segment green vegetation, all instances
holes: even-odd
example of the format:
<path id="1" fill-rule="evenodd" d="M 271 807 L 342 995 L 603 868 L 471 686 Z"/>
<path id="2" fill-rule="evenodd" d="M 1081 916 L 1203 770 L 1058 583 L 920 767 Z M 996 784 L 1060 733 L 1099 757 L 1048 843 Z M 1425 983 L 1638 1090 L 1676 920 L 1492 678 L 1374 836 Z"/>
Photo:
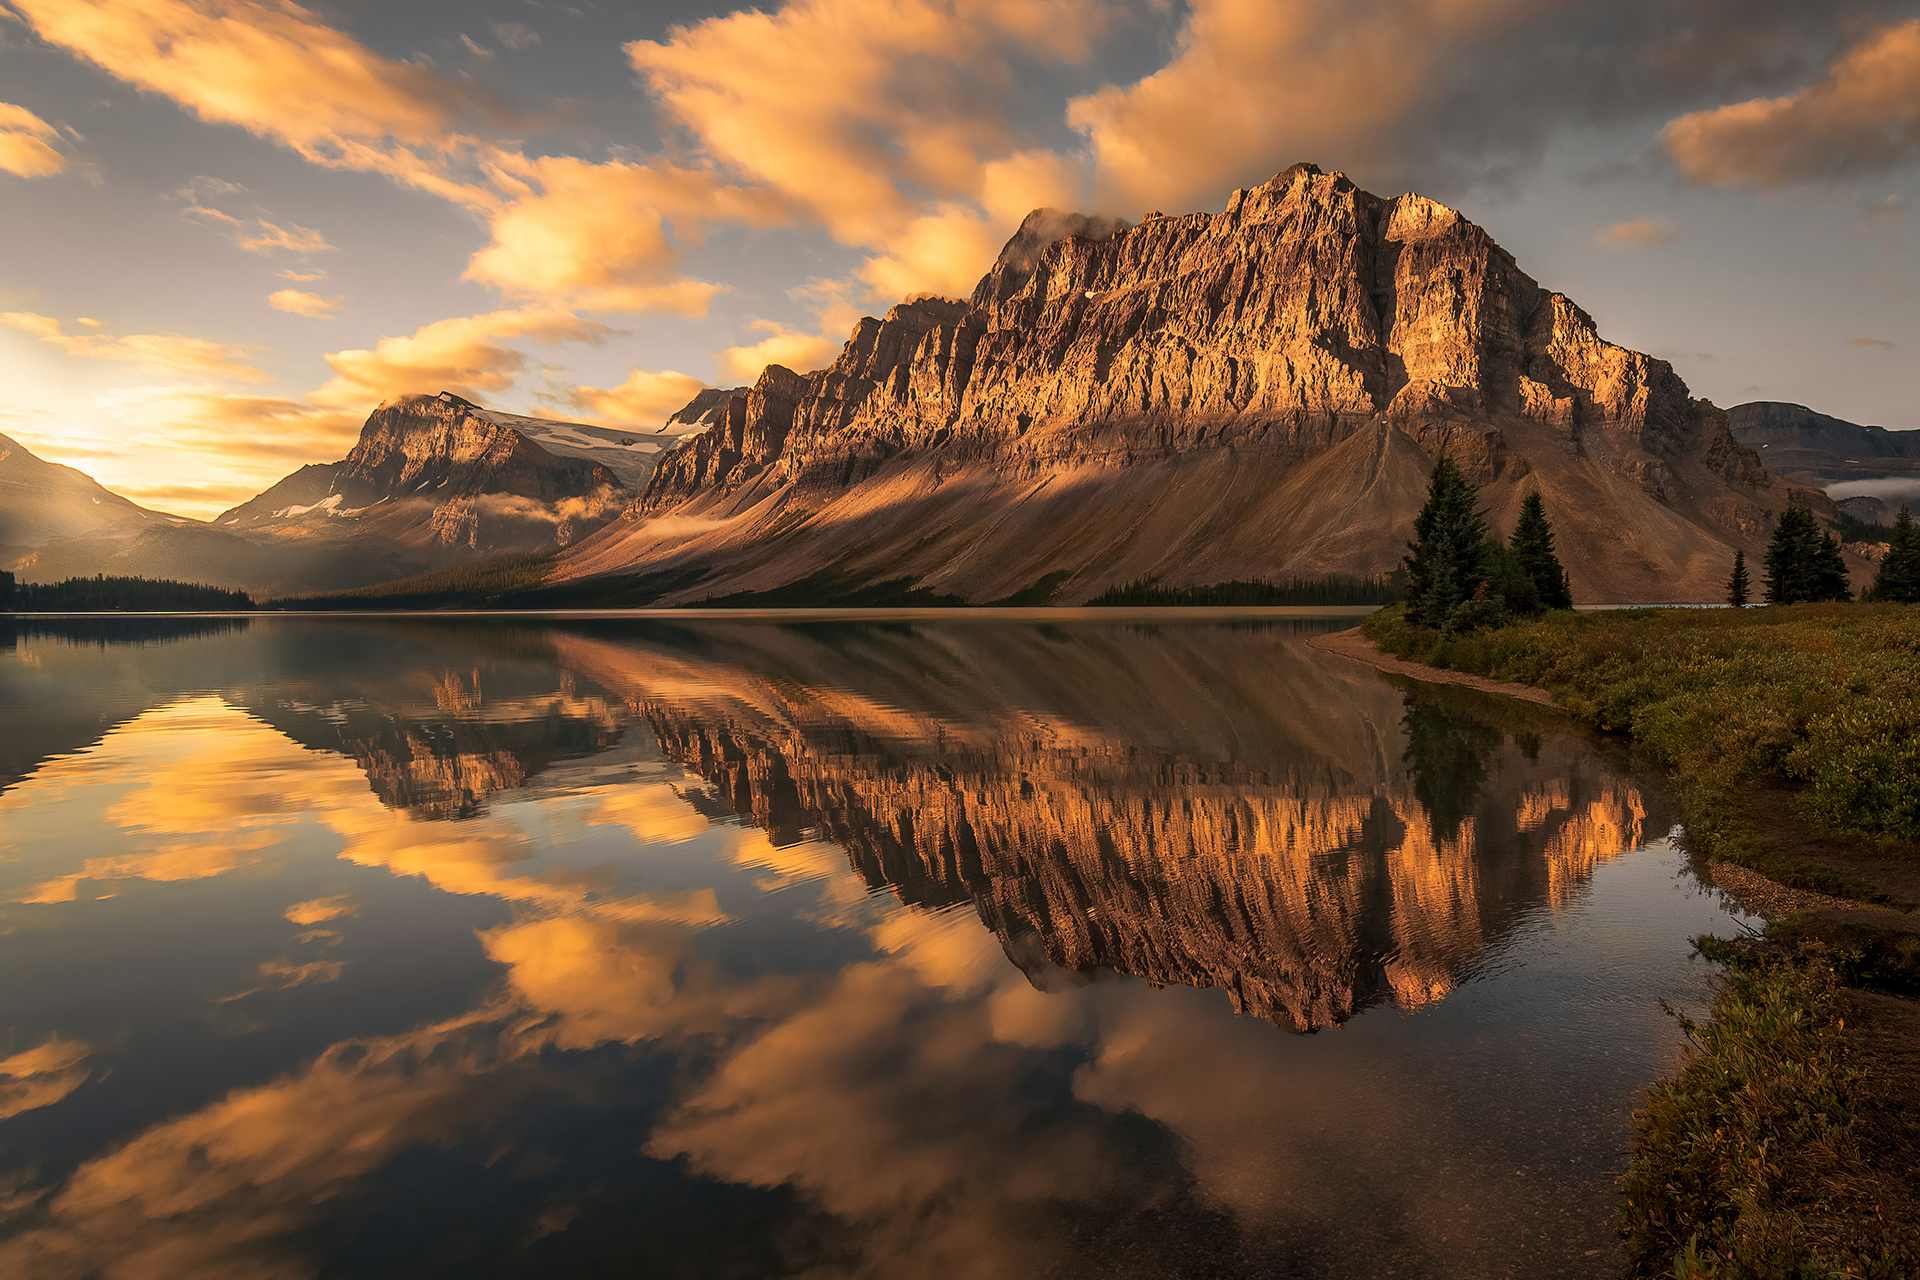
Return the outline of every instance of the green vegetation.
<path id="1" fill-rule="evenodd" d="M 776 588 L 755 592 L 740 592 L 696 601 L 692 607 L 719 608 L 861 608 L 954 607 L 966 605 L 964 598 L 916 586 L 914 578 L 902 577 L 871 583 L 839 570 L 829 568 Z"/>
<path id="2" fill-rule="evenodd" d="M 1749 602 L 1751 590 L 1751 579 L 1745 562 L 1743 549 L 1736 549 L 1733 568 L 1729 577 L 1727 603 L 1733 608 L 1744 608 Z"/>
<path id="3" fill-rule="evenodd" d="M 1858 1106 L 1861 1069 L 1849 1059 L 1838 976 L 1824 949 L 1816 945 L 1795 959 L 1742 961 L 1729 975 L 1710 1022 L 1684 1024 L 1692 1047 L 1688 1062 L 1677 1078 L 1655 1086 L 1639 1119 L 1636 1153 L 1620 1184 L 1622 1198 L 1616 1219 L 1637 1274 L 1688 1280 L 1731 1280 L 1750 1277 L 1909 1276 L 1920 1262 L 1909 1243 L 1893 1241 L 1873 1206 L 1872 1176 Z M 1701 945 L 1717 958 L 1742 959 L 1711 939 Z"/>
<path id="4" fill-rule="evenodd" d="M 1888 538 L 1889 548 L 1879 567 L 1874 583 L 1863 598 L 1877 601 L 1908 604 L 1920 603 L 1920 530 L 1915 529 L 1910 508 L 1903 507 Z"/>
<path id="5" fill-rule="evenodd" d="M 1790 506 L 1780 517 L 1765 557 L 1765 597 L 1767 604 L 1787 604 L 1852 599 L 1848 573 L 1839 543 L 1831 534 L 1821 530 L 1810 508 Z"/>
<path id="6" fill-rule="evenodd" d="M 1449 457 L 1443 456 L 1432 471 L 1427 500 L 1414 522 L 1415 538 L 1403 563 L 1407 581 L 1407 615 L 1415 624 L 1431 627 L 1448 636 L 1507 624 L 1513 617 L 1572 607 L 1567 576 L 1555 553 L 1553 533 L 1538 491 L 1529 494 L 1509 545 L 1491 539 L 1484 515 L 1478 508 L 1478 494 Z"/>
<path id="7" fill-rule="evenodd" d="M 148 612 L 197 611 L 225 612 L 254 609 L 254 602 L 246 593 L 226 590 L 202 584 L 135 577 L 78 577 L 52 584 L 17 583 L 11 573 L 0 571 L 0 609 L 16 612 L 78 612 L 123 611 Z"/>
<path id="8" fill-rule="evenodd" d="M 492 558 L 350 590 L 269 600 L 266 607 L 290 610 L 421 609 L 495 608 L 503 597 L 539 587 L 553 563 L 552 556 L 514 555 Z"/>
<path id="9" fill-rule="evenodd" d="M 1380 605 L 1394 603 L 1403 597 L 1400 575 L 1367 577 L 1331 575 L 1319 578 L 1297 578 L 1279 583 L 1259 581 L 1232 581 L 1190 588 L 1159 587 L 1157 578 L 1147 578 L 1110 589 L 1087 603 L 1092 607 L 1122 606 L 1145 607 L 1172 606 L 1279 606 Z"/>
<path id="10" fill-rule="evenodd" d="M 1497 629 L 1448 636 L 1412 622 L 1404 609 L 1386 609 L 1367 618 L 1364 632 L 1380 647 L 1403 658 L 1548 690 L 1571 713 L 1600 729 L 1627 733 L 1676 772 L 1694 844 L 1710 856 L 1741 863 L 1785 884 L 1849 896 L 1872 896 L 1848 872 L 1777 846 L 1751 816 L 1744 795 L 1755 785 L 1793 788 L 1804 816 L 1832 832 L 1909 841 L 1920 840 L 1920 614 L 1903 606 L 1818 604 L 1751 610 L 1630 610 L 1589 614 L 1557 613 Z"/>

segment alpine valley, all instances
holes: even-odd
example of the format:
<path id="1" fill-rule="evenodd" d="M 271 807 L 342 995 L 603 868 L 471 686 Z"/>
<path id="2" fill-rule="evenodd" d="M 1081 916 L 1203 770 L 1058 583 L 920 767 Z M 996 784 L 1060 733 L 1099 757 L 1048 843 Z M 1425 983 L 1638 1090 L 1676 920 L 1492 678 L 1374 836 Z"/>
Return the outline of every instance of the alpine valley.
<path id="1" fill-rule="evenodd" d="M 1576 303 L 1535 283 L 1478 225 L 1421 195 L 1381 198 L 1304 163 L 1229 198 L 1220 214 L 1148 215 L 1138 226 L 1043 209 L 1030 214 L 967 301 L 921 297 L 860 321 L 832 366 L 806 375 L 770 365 L 752 387 L 706 390 L 661 428 L 608 429 L 493 412 L 448 393 L 403 396 L 376 409 L 345 460 L 305 467 L 206 525 L 145 511 L 108 494 L 62 498 L 88 521 L 53 516 L 3 537 L 14 571 L 35 582 L 99 572 L 201 581 L 267 596 L 336 591 L 508 555 L 547 558 L 544 596 L 573 603 L 686 604 L 707 600 L 803 604 L 890 599 L 1075 604 L 1136 582 L 1167 588 L 1391 573 L 1437 457 L 1450 454 L 1479 488 L 1491 525 L 1504 534 L 1531 490 L 1543 494 L 1578 601 L 1656 602 L 1718 599 L 1735 548 L 1759 557 L 1780 511 L 1795 503 L 1836 518 L 1823 491 L 1772 473 L 1732 432 L 1728 412 L 1695 398 L 1667 362 L 1605 342 Z M 47 465 L 17 449 L 0 460 L 0 484 L 10 468 Z M 1863 582 L 1871 567 L 1849 553 L 1849 569 Z"/>

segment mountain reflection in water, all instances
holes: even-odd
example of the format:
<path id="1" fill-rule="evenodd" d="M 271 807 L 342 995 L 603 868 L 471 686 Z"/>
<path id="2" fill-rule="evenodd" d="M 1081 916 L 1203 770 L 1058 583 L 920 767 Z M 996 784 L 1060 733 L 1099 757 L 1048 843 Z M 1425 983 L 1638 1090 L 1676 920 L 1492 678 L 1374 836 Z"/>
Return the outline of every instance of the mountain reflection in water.
<path id="1" fill-rule="evenodd" d="M 1718 915 L 1664 849 L 1665 801 L 1618 756 L 1539 709 L 1382 677 L 1302 643 L 1319 624 L 577 622 L 266 620 L 156 645 L 86 645 L 22 631 L 0 663 L 0 702 L 17 725 L 0 818 L 0 964 L 47 978 L 0 998 L 0 1272 L 23 1276 L 604 1275 L 610 1268 L 691 1275 L 1591 1275 L 1620 1269 L 1606 1222 L 1634 1095 L 1676 1052 L 1656 1000 L 1699 998 L 1685 943 Z M 1354 1015 L 1383 1002 L 1420 1015 Z"/>

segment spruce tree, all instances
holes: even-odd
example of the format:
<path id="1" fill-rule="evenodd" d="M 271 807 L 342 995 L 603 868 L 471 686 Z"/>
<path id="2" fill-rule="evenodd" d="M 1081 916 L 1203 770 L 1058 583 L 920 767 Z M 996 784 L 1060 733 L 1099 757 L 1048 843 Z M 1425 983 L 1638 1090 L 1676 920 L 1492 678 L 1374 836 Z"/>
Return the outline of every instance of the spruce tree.
<path id="1" fill-rule="evenodd" d="M 1727 603 L 1734 608 L 1743 608 L 1747 605 L 1750 594 L 1750 577 L 1745 562 L 1743 549 L 1737 549 L 1732 571 L 1728 584 L 1728 592 Z"/>
<path id="2" fill-rule="evenodd" d="M 1486 540 L 1486 523 L 1477 508 L 1477 494 L 1450 457 L 1442 456 L 1431 474 L 1427 501 L 1414 521 L 1415 538 L 1404 561 L 1408 579 L 1407 616 L 1415 624 L 1445 628 L 1454 610 L 1471 599 L 1486 577 L 1482 547 Z"/>
<path id="3" fill-rule="evenodd" d="M 1572 607 L 1568 577 L 1555 552 L 1552 528 L 1544 513 L 1544 502 L 1536 489 L 1524 499 L 1521 515 L 1510 540 L 1509 547 L 1534 585 L 1541 609 L 1565 609 Z"/>
<path id="4" fill-rule="evenodd" d="M 1920 603 L 1920 530 L 1915 529 L 1911 509 L 1904 507 L 1898 513 L 1888 551 L 1881 562 L 1874 582 L 1865 597 L 1875 601 L 1913 604 Z"/>
<path id="5" fill-rule="evenodd" d="M 1811 509 L 1792 505 L 1781 516 L 1765 558 L 1766 603 L 1773 604 L 1852 599 L 1847 572 L 1838 542 L 1819 528 Z"/>

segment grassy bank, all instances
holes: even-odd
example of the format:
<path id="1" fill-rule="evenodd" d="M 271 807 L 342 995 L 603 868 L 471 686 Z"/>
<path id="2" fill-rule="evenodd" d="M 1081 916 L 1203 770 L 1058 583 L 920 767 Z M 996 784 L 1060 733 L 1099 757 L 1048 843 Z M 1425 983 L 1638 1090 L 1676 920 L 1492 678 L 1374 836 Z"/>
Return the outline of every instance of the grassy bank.
<path id="1" fill-rule="evenodd" d="M 1847 1004 L 1832 957 L 1816 946 L 1794 958 L 1746 959 L 1731 971 L 1710 1023 L 1687 1026 L 1693 1054 L 1679 1076 L 1651 1090 L 1629 1171 L 1623 1176 L 1617 1221 L 1637 1273 L 1689 1280 L 1911 1276 L 1920 1264 L 1911 1227 L 1886 1195 L 1888 1170 L 1875 1166 L 1885 1135 L 1876 1131 L 1871 1109 L 1861 1107 L 1863 1069 L 1845 1034 Z"/>
<path id="2" fill-rule="evenodd" d="M 1841 854 L 1848 847 L 1896 857 L 1913 852 L 1920 839 L 1920 609 L 1899 605 L 1819 604 L 1748 610 L 1638 610 L 1588 614 L 1556 612 L 1522 623 L 1442 640 L 1435 631 L 1410 626 L 1398 607 L 1368 617 L 1364 633 L 1384 650 L 1414 661 L 1546 689 L 1570 712 L 1599 729 L 1627 733 L 1675 772 L 1695 847 L 1715 858 L 1746 865 L 1784 884 L 1870 901 L 1887 896 Z M 1750 804 L 1755 789 L 1771 789 L 1786 798 L 1779 804 Z M 1803 828 L 1789 837 L 1779 829 L 1780 810 Z"/>
<path id="3" fill-rule="evenodd" d="M 1379 647 L 1408 660 L 1547 690 L 1573 715 L 1602 730 L 1626 733 L 1674 772 L 1693 845 L 1709 857 L 1748 866 L 1779 882 L 1881 906 L 1828 905 L 1773 921 L 1764 941 L 1701 940 L 1704 952 L 1733 965 L 1710 1022 L 1688 1028 L 1693 1051 L 1680 1075 L 1651 1092 L 1622 1192 L 1619 1222 L 1638 1275 L 1700 1280 L 1920 1275 L 1920 1210 L 1912 1176 L 1920 1146 L 1920 1007 L 1908 998 L 1848 987 L 1849 982 L 1907 992 L 1920 985 L 1920 930 L 1911 911 L 1920 901 L 1920 609 L 1897 605 L 1819 604 L 1749 610 L 1640 610 L 1581 615 L 1568 612 L 1450 638 L 1409 625 L 1398 607 L 1369 616 L 1363 630 Z"/>

